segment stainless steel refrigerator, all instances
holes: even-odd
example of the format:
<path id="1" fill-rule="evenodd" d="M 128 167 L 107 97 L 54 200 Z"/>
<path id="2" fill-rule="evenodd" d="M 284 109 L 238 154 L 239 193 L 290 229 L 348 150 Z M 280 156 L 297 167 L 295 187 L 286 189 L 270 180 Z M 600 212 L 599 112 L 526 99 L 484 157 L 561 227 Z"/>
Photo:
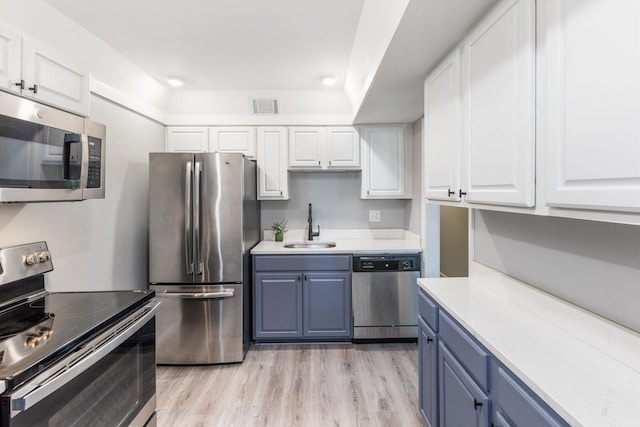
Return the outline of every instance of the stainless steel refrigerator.
<path id="1" fill-rule="evenodd" d="M 157 315 L 157 364 L 205 364 L 239 362 L 243 360 L 250 343 L 251 279 L 250 250 L 259 240 L 260 232 L 256 180 L 256 164 L 240 154 L 198 153 L 149 153 L 149 277 L 150 287 L 162 302 Z"/>

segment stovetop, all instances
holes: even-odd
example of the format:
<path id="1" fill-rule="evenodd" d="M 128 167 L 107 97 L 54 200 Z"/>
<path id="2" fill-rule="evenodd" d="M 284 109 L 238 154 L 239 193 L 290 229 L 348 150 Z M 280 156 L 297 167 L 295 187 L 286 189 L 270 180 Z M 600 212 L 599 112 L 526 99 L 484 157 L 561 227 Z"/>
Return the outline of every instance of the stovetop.
<path id="1" fill-rule="evenodd" d="M 8 389 L 13 388 L 47 368 L 68 354 L 72 349 L 95 336 L 107 327 L 124 317 L 142 305 L 153 297 L 153 291 L 117 291 L 74 293 L 49 293 L 26 301 L 0 312 L 0 381 L 4 381 Z"/>

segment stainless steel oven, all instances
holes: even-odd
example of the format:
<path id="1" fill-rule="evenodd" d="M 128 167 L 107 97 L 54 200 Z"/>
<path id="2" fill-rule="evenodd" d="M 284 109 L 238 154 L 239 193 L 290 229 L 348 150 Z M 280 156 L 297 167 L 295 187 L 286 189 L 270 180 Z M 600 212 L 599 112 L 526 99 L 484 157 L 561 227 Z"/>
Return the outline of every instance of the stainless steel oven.
<path id="1" fill-rule="evenodd" d="M 78 116 L 7 93 L 0 92 L 0 202 L 28 202 L 81 200 L 92 198 L 105 198 L 105 171 L 106 129 L 103 125 Z"/>
<path id="2" fill-rule="evenodd" d="M 50 271 L 50 255 L 44 242 L 17 247 L 0 249 L 0 323 L 0 389 L 1 425 L 9 427 L 26 426 L 143 426 L 152 424 L 156 405 L 155 397 L 156 383 L 155 318 L 158 302 L 154 300 L 152 291 L 128 291 L 69 293 L 43 293 L 42 271 Z"/>

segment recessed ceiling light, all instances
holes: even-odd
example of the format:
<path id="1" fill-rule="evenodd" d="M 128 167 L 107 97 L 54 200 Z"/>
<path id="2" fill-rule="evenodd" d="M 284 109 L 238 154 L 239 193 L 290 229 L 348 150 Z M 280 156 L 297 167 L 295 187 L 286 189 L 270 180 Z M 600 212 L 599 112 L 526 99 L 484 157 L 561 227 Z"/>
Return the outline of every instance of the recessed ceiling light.
<path id="1" fill-rule="evenodd" d="M 334 85 L 336 82 L 337 81 L 335 77 L 334 76 L 326 75 L 328 76 L 323 76 L 321 80 L 324 85 L 329 87 Z"/>
<path id="2" fill-rule="evenodd" d="M 175 78 L 168 78 L 167 81 L 169 84 L 170 85 L 174 87 L 179 87 L 183 85 L 183 81 L 179 79 Z"/>

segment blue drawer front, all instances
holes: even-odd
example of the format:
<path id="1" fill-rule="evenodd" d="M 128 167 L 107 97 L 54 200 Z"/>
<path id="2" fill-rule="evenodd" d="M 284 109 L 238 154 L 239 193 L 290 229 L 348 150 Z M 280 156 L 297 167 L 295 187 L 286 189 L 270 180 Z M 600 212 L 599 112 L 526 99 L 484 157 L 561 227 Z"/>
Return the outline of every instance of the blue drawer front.
<path id="1" fill-rule="evenodd" d="M 499 411 L 505 415 L 511 420 L 513 425 L 520 427 L 556 427 L 567 426 L 567 424 L 554 413 L 548 412 L 542 405 L 538 403 L 538 398 L 520 386 L 514 378 L 506 371 L 502 368 L 498 368 L 498 377 L 496 387 L 499 396 L 498 401 Z"/>
<path id="2" fill-rule="evenodd" d="M 280 272 L 285 271 L 351 271 L 351 263 L 352 257 L 349 255 L 284 255 L 280 256 L 276 255 L 265 255 L 261 256 L 254 256 L 254 271 L 276 271 Z"/>
<path id="3" fill-rule="evenodd" d="M 426 294 L 424 290 L 420 289 L 419 296 L 419 313 L 425 322 L 430 326 L 433 331 L 438 332 L 438 308 L 435 302 L 432 301 Z"/>
<path id="4" fill-rule="evenodd" d="M 489 372 L 490 354 L 478 345 L 474 339 L 461 328 L 446 314 L 442 311 L 439 311 L 439 332 L 441 339 L 474 379 L 481 386 L 486 390 L 489 390 Z"/>

